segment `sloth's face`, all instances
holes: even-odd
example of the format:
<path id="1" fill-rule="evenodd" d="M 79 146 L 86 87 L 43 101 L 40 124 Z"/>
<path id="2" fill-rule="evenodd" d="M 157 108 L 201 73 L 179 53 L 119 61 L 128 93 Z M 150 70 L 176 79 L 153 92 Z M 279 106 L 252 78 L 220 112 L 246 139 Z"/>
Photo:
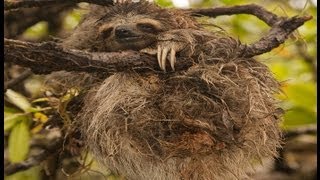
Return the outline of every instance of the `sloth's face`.
<path id="1" fill-rule="evenodd" d="M 136 15 L 131 17 L 130 16 L 124 17 L 114 17 L 110 19 L 106 22 L 101 22 L 99 27 L 98 32 L 99 39 L 106 43 L 107 51 L 132 50 L 140 50 L 149 46 L 154 43 L 157 39 L 156 38 L 159 33 L 164 31 L 163 26 L 159 21 L 143 16 Z"/>

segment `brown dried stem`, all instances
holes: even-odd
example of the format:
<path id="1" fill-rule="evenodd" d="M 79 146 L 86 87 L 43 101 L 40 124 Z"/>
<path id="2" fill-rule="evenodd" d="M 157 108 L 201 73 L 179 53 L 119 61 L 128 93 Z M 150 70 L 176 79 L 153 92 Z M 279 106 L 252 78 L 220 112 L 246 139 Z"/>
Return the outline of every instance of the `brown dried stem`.
<path id="1" fill-rule="evenodd" d="M 20 74 L 17 78 L 12 79 L 9 81 L 4 83 L 4 91 L 5 91 L 9 88 L 11 88 L 18 84 L 19 83 L 23 81 L 33 74 L 32 71 L 28 70 L 26 70 Z"/>
<path id="2" fill-rule="evenodd" d="M 43 150 L 37 154 L 28 158 L 28 159 L 22 162 L 10 164 L 5 167 L 4 172 L 4 173 L 6 176 L 11 175 L 18 172 L 29 169 L 30 168 L 40 164 L 41 162 L 45 160 L 52 155 L 59 152 L 57 150 L 61 148 L 62 146 L 62 140 L 63 139 L 59 138 L 49 142 L 51 143 L 45 148 L 47 149 Z"/>

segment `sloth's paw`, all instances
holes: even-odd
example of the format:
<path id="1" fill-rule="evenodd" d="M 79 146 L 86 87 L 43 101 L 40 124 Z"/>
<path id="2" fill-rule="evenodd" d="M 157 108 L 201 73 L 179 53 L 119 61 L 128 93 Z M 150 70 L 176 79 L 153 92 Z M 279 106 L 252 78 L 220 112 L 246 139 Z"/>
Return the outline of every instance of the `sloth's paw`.
<path id="1" fill-rule="evenodd" d="M 168 60 L 173 71 L 175 70 L 176 57 L 176 53 L 177 53 L 186 47 L 186 43 L 182 42 L 175 41 L 171 40 L 159 40 L 159 41 L 155 47 L 149 47 L 141 50 L 141 52 L 153 55 L 157 54 L 157 58 L 160 69 L 161 69 L 164 71 L 166 71 L 166 66 Z"/>

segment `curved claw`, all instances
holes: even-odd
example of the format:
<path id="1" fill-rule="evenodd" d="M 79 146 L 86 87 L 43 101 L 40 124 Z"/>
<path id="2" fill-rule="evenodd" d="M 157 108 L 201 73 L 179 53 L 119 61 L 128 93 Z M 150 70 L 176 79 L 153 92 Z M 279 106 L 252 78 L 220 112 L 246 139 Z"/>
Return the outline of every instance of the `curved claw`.
<path id="1" fill-rule="evenodd" d="M 162 52 L 161 59 L 161 64 L 162 70 L 166 71 L 166 61 L 169 50 L 169 48 L 167 47 L 165 47 Z"/>
<path id="2" fill-rule="evenodd" d="M 174 66 L 176 62 L 176 55 L 175 57 L 176 51 L 173 49 L 171 49 L 169 61 L 170 61 L 170 65 L 173 71 L 175 71 L 175 67 Z"/>
<path id="3" fill-rule="evenodd" d="M 162 47 L 158 46 L 157 53 L 157 58 L 160 69 L 162 69 L 161 56 L 161 48 Z"/>

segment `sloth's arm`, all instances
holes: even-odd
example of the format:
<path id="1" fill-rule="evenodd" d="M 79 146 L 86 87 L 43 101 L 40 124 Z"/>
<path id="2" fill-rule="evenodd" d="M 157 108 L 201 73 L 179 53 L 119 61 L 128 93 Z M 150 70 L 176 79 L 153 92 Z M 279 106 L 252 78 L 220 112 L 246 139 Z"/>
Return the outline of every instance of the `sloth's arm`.
<path id="1" fill-rule="evenodd" d="M 219 33 L 215 33 L 203 30 L 195 29 L 180 29 L 178 30 L 173 30 L 165 32 L 159 35 L 157 39 L 157 43 L 151 46 L 141 50 L 141 52 L 152 54 L 156 54 L 160 68 L 165 71 L 166 69 L 167 58 L 173 71 L 176 60 L 176 54 L 179 53 L 179 56 L 190 57 L 196 57 L 202 55 L 209 56 L 213 58 L 233 58 L 229 55 L 235 55 L 240 43 L 233 38 L 224 36 L 220 36 Z"/>
<path id="2" fill-rule="evenodd" d="M 167 31 L 158 35 L 157 39 L 157 43 L 153 45 L 141 50 L 141 52 L 154 55 L 155 54 L 157 54 L 157 57 L 160 68 L 165 71 L 166 69 L 166 60 L 168 59 L 170 63 L 172 69 L 174 70 L 174 65 L 176 61 L 176 53 L 184 51 L 183 56 L 190 56 L 193 54 L 193 50 L 192 50 L 194 45 L 197 44 L 194 35 L 195 30 L 193 29 L 181 29 L 179 30 L 175 30 Z"/>

